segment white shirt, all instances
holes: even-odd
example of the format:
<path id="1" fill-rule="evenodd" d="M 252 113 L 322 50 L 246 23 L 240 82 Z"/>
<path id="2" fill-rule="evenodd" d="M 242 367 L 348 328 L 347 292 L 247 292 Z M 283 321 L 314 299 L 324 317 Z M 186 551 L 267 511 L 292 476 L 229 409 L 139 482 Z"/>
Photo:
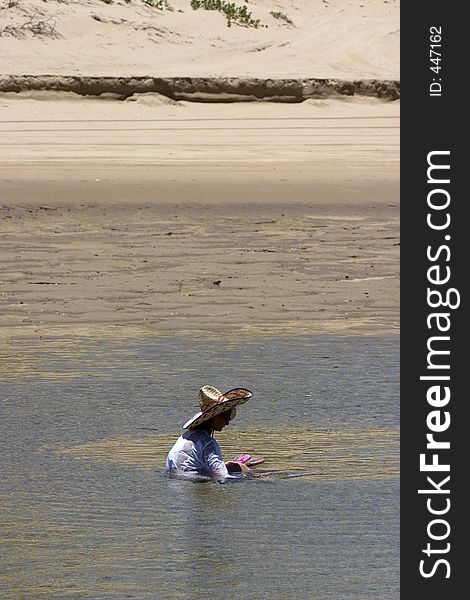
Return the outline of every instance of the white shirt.
<path id="1" fill-rule="evenodd" d="M 165 467 L 165 474 L 172 476 L 180 476 L 192 478 L 207 477 L 218 479 L 232 478 L 227 469 L 223 461 L 220 447 L 216 440 L 204 430 L 186 430 L 177 440 L 168 455 Z"/>

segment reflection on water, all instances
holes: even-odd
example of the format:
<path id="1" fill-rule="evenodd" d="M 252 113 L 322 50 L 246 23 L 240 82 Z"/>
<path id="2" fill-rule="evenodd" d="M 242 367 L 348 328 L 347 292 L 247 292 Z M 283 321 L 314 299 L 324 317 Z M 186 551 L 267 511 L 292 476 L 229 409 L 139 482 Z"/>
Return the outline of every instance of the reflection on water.
<path id="1" fill-rule="evenodd" d="M 282 598 L 329 599 L 398 599 L 398 339 L 337 338 L 327 337 L 260 338 L 250 342 L 182 338 L 112 342 L 53 338 L 38 345 L 21 339 L 4 348 L 10 366 L 2 371 L 0 439 L 2 443 L 0 506 L 1 554 L 0 595 L 2 599 L 124 599 Z M 255 397 L 238 411 L 237 420 L 217 436 L 226 459 L 244 451 L 266 458 L 264 468 L 303 474 L 296 479 L 259 479 L 232 486 L 198 484 L 166 479 L 160 475 L 166 453 L 178 435 L 180 424 L 196 411 L 196 390 L 207 382 L 224 390 L 240 384 L 253 389 Z"/>

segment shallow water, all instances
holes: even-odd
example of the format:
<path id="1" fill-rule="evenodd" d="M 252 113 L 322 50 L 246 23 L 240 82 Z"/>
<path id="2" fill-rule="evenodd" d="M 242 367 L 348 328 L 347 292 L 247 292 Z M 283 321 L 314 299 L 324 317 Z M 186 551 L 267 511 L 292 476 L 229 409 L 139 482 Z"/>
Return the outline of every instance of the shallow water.
<path id="1" fill-rule="evenodd" d="M 0 438 L 2 442 L 0 505 L 1 554 L 0 591 L 1 599 L 134 599 L 225 598 L 386 599 L 399 598 L 399 510 L 398 445 L 399 409 L 398 338 L 307 337 L 301 336 L 246 341 L 199 339 L 185 337 L 113 341 L 55 338 L 36 344 L 26 339 L 12 341 L 2 352 Z M 254 399 L 240 408 L 236 419 L 218 438 L 226 459 L 245 451 L 267 459 L 260 469 L 288 471 L 302 476 L 291 479 L 265 478 L 229 485 L 168 480 L 160 475 L 166 453 L 178 435 L 180 425 L 196 411 L 196 390 L 207 382 L 223 390 L 239 385 L 253 389 Z"/>

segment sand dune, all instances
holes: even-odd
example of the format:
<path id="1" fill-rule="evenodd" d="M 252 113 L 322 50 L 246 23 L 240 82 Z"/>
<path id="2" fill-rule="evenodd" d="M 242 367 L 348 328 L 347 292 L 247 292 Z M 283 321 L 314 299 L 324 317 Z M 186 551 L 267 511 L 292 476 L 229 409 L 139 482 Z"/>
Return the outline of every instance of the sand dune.
<path id="1" fill-rule="evenodd" d="M 127 76 L 131 75 L 212 77 L 217 76 L 293 78 L 386 79 L 399 79 L 399 3 L 395 0 L 298 0 L 294 3 L 278 0 L 238 1 L 261 23 L 258 28 L 243 26 L 235 23 L 229 28 L 224 14 L 214 10 L 192 9 L 189 0 L 168 0 L 167 7 L 161 10 L 146 4 L 144 0 L 115 0 L 110 4 L 96 0 L 0 0 L 0 74 L 30 74 Z"/>

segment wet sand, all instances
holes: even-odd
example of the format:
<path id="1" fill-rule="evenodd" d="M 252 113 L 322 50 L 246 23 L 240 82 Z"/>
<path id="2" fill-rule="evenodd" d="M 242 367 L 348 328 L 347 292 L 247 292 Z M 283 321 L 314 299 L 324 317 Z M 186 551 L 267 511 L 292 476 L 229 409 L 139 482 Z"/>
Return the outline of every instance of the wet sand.
<path id="1" fill-rule="evenodd" d="M 26 95 L 4 94 L 0 99 L 1 140 L 0 147 L 2 281 L 0 326 L 4 336 L 59 334 L 106 336 L 181 334 L 237 335 L 328 332 L 379 335 L 399 331 L 399 192 L 398 169 L 399 103 L 365 99 L 309 101 L 294 106 L 265 104 L 209 105 L 171 101 L 155 95 L 136 96 L 132 101 L 88 100 L 69 95 L 39 93 Z"/>

